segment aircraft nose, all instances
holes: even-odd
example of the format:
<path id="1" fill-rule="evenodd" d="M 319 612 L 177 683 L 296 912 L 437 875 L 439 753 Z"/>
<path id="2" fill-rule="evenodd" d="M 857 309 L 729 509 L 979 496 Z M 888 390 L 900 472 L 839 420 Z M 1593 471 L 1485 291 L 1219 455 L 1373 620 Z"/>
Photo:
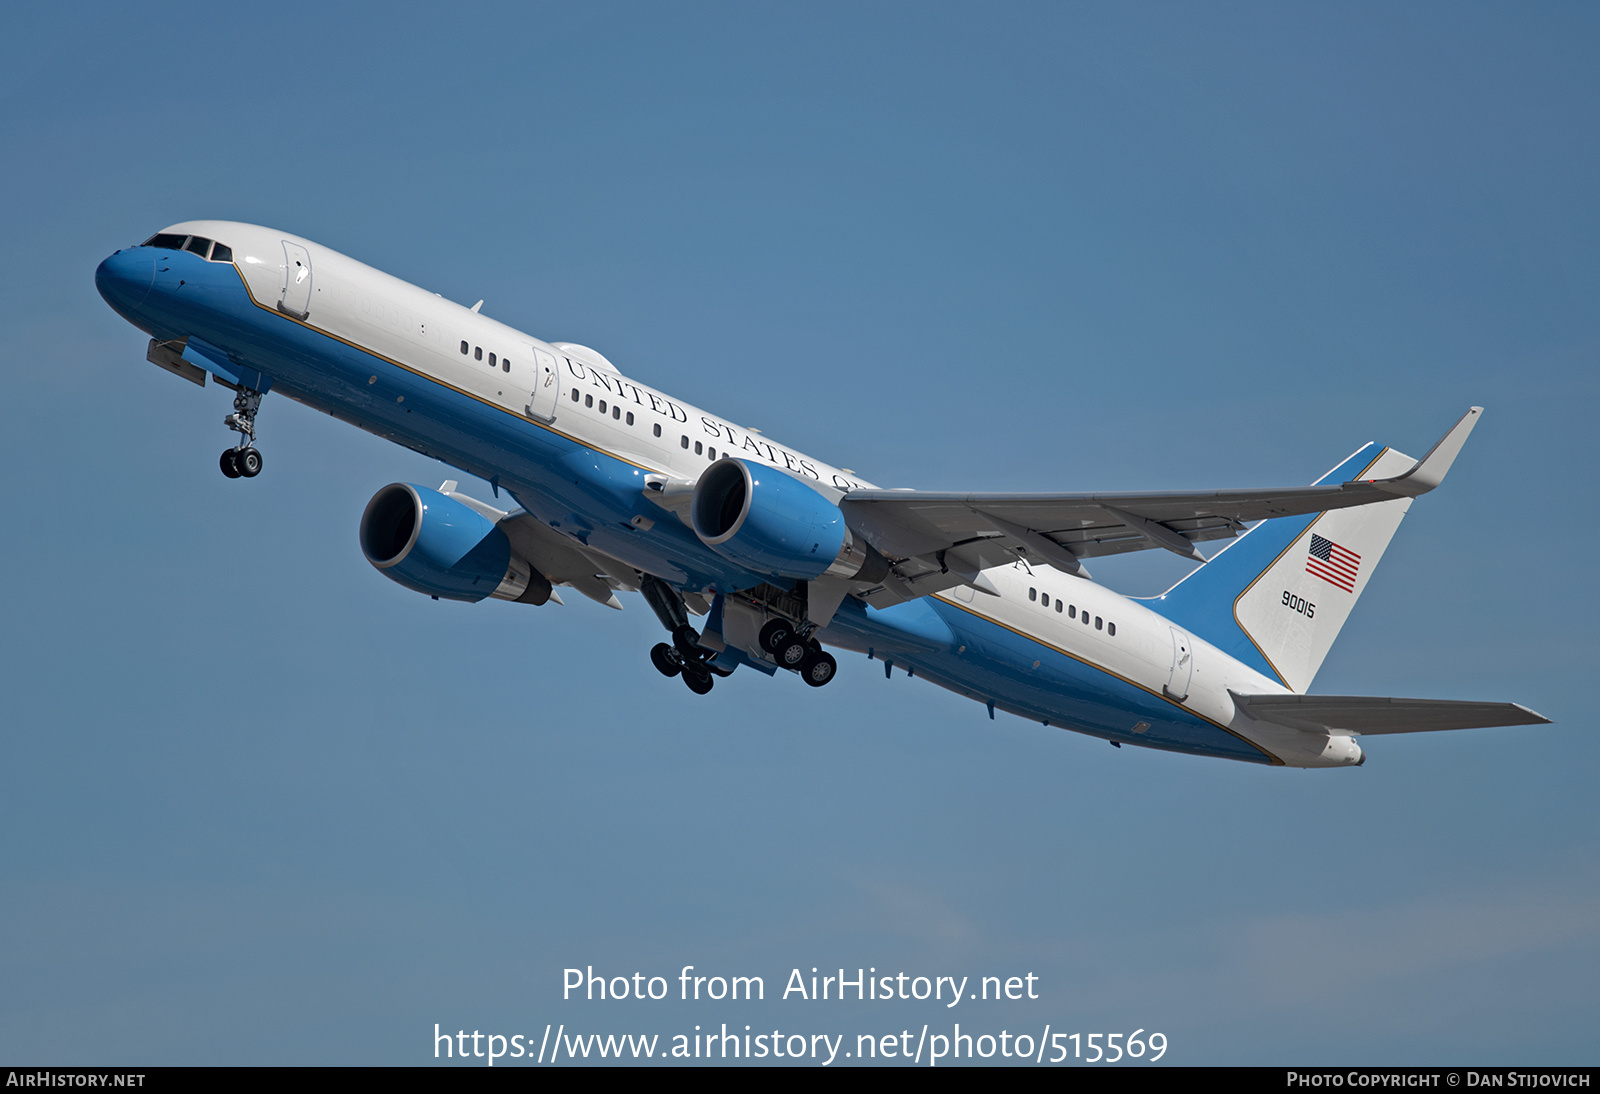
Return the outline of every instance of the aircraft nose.
<path id="1" fill-rule="evenodd" d="M 155 269 L 155 257 L 149 248 L 138 247 L 120 250 L 103 261 L 97 269 L 95 277 L 96 288 L 110 306 L 125 317 L 131 318 L 131 313 L 142 304 L 152 285 Z"/>

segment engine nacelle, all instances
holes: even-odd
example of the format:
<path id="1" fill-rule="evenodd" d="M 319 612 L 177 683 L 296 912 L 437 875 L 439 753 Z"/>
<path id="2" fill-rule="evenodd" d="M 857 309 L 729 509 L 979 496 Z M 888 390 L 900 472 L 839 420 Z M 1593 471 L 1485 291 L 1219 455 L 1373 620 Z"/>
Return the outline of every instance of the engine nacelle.
<path id="1" fill-rule="evenodd" d="M 438 491 L 412 484 L 393 483 L 379 490 L 369 502 L 361 518 L 359 536 L 364 555 L 381 573 L 407 588 L 439 598 L 476 602 L 489 597 L 542 604 L 550 598 L 551 584 L 527 562 L 513 555 L 508 537 L 495 522 L 464 503 Z"/>
<path id="2" fill-rule="evenodd" d="M 690 505 L 691 525 L 699 538 L 720 555 L 752 571 L 790 579 L 811 580 L 826 575 L 875 581 L 888 571 L 888 563 L 870 545 L 852 534 L 838 505 L 805 482 L 773 468 L 738 458 L 724 458 L 711 464 L 696 483 Z"/>

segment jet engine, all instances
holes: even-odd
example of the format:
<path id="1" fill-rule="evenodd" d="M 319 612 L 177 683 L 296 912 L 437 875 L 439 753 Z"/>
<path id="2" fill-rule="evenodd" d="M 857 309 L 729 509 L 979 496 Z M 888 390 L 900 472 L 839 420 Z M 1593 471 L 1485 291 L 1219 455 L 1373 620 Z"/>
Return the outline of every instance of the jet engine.
<path id="1" fill-rule="evenodd" d="M 367 505 L 360 522 L 359 537 L 364 556 L 381 573 L 405 587 L 438 598 L 475 602 L 489 597 L 543 605 L 551 596 L 551 583 L 531 565 L 513 554 L 508 536 L 492 520 L 457 499 L 440 492 L 412 484 L 393 483 L 379 490 Z"/>
<path id="2" fill-rule="evenodd" d="M 805 482 L 773 468 L 738 458 L 724 458 L 710 465 L 696 483 L 690 503 L 691 525 L 699 538 L 720 555 L 752 571 L 790 579 L 810 580 L 825 576 L 875 581 L 887 573 L 888 563 L 874 548 L 851 532 L 838 505 Z"/>

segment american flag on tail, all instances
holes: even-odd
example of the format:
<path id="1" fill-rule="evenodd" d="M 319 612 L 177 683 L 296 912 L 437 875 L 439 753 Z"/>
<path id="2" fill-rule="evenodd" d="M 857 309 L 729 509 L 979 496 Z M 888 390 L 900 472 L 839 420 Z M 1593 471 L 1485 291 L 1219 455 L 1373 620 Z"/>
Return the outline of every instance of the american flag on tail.
<path id="1" fill-rule="evenodd" d="M 1360 559 L 1359 555 L 1319 535 L 1312 534 L 1305 571 L 1349 592 L 1354 592 L 1355 582 L 1359 574 Z"/>

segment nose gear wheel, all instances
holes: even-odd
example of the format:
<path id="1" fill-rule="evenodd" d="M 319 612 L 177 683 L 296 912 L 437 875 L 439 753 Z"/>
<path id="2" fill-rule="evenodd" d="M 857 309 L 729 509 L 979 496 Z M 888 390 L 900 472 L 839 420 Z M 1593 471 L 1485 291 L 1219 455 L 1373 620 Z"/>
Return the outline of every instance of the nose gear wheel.
<path id="1" fill-rule="evenodd" d="M 253 478 L 262 471 L 263 461 L 260 451 L 254 447 L 255 433 L 255 418 L 261 404 L 262 392 L 251 388 L 241 387 L 236 389 L 233 412 L 224 418 L 224 424 L 241 435 L 239 442 L 234 448 L 223 451 L 219 463 L 222 473 L 229 478 Z"/>

